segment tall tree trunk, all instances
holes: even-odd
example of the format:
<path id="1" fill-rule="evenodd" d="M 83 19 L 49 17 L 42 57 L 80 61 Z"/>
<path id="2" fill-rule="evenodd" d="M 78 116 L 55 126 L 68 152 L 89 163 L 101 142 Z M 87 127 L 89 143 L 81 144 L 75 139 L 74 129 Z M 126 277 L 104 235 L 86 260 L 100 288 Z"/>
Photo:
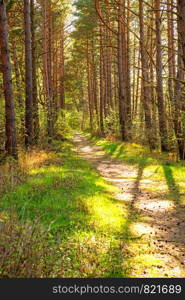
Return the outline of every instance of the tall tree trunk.
<path id="1" fill-rule="evenodd" d="M 26 96 L 25 115 L 25 144 L 28 148 L 33 142 L 33 92 L 32 71 L 32 48 L 31 27 L 31 17 L 30 4 L 30 0 L 24 0 L 24 12 L 25 32 L 25 92 Z"/>
<path id="2" fill-rule="evenodd" d="M 64 76 L 65 72 L 64 67 L 64 24 L 62 24 L 61 29 L 61 36 L 60 53 L 60 107 L 61 109 L 65 109 L 65 101 L 64 84 Z"/>
<path id="3" fill-rule="evenodd" d="M 47 6 L 46 5 L 47 21 L 47 31 L 48 47 L 47 49 L 48 53 L 47 57 L 47 61 L 48 83 L 48 136 L 51 137 L 54 135 L 54 119 L 53 102 L 54 98 L 53 91 L 53 78 L 52 57 L 52 32 L 52 12 L 51 1 L 47 0 L 46 2 Z"/>
<path id="4" fill-rule="evenodd" d="M 184 66 L 185 68 L 185 0 L 178 0 L 178 16 L 179 28 L 178 30 L 180 41 L 182 48 L 183 56 Z"/>
<path id="5" fill-rule="evenodd" d="M 184 29 L 185 23 L 185 1 L 178 1 L 178 5 L 177 9 L 178 15 L 177 25 L 178 37 L 178 61 L 177 74 L 175 83 L 174 104 L 174 128 L 178 146 L 179 155 L 180 159 L 185 159 L 185 138 L 183 132 L 183 126 L 181 118 L 181 114 L 185 112 L 183 108 L 184 97 L 182 93 L 183 92 L 182 85 L 184 79 L 185 59 L 185 52 L 183 52 L 183 44 L 185 41 L 185 33 Z M 184 7 L 183 5 L 184 2 Z"/>
<path id="6" fill-rule="evenodd" d="M 131 66 L 130 59 L 131 55 L 130 46 L 130 29 L 129 31 L 130 23 L 130 0 L 127 0 L 127 14 L 125 11 L 125 18 L 127 21 L 126 34 L 126 58 L 125 56 L 126 64 L 126 73 L 125 77 L 126 81 L 126 89 L 127 107 L 127 122 L 128 134 L 128 138 L 131 139 L 132 122 L 131 97 Z"/>
<path id="7" fill-rule="evenodd" d="M 38 98 L 37 81 L 36 62 L 36 50 L 35 31 L 35 7 L 34 0 L 31 0 L 31 24 L 32 42 L 32 77 L 33 95 L 33 142 L 36 143 L 37 143 L 39 136 L 39 119 L 38 102 Z"/>
<path id="8" fill-rule="evenodd" d="M 93 104 L 92 93 L 92 89 L 91 72 L 91 68 L 90 55 L 90 51 L 89 42 L 87 39 L 87 50 L 86 48 L 87 54 L 86 52 L 87 58 L 87 74 L 88 90 L 88 98 L 89 110 L 90 124 L 91 132 L 93 129 Z"/>
<path id="9" fill-rule="evenodd" d="M 157 92 L 158 104 L 159 124 L 160 135 L 161 143 L 161 150 L 164 151 L 168 151 L 168 135 L 166 118 L 165 111 L 165 105 L 163 87 L 163 79 L 162 73 L 163 71 L 162 56 L 161 29 L 161 11 L 160 0 L 155 0 L 155 6 L 156 26 L 156 67 L 157 85 L 157 89 L 156 87 Z"/>
<path id="10" fill-rule="evenodd" d="M 126 98 L 125 83 L 125 79 L 124 60 L 124 54 L 126 45 L 125 44 L 125 32 L 123 28 L 122 19 L 124 10 L 123 5 L 124 4 L 123 0 L 119 0 L 118 3 L 118 68 L 119 88 L 119 113 L 120 121 L 121 133 L 121 137 L 123 141 L 127 141 L 128 137 L 127 132 L 127 120 L 126 116 L 127 108 Z"/>
<path id="11" fill-rule="evenodd" d="M 52 137 L 54 133 L 54 126 L 53 105 L 53 90 L 52 69 L 52 51 L 51 47 L 52 33 L 52 14 L 51 1 L 47 0 L 42 0 L 41 2 L 43 13 L 43 45 L 44 53 L 43 57 L 44 73 L 44 78 L 43 83 L 44 81 L 45 96 L 46 104 L 47 126 L 47 133 L 49 137 Z"/>
<path id="12" fill-rule="evenodd" d="M 173 104 L 174 92 L 174 76 L 175 78 L 174 70 L 175 60 L 174 62 L 175 57 L 174 50 L 174 40 L 173 15 L 173 4 L 171 0 L 167 0 L 168 18 L 167 17 L 168 21 L 168 69 L 169 73 L 168 86 L 169 98 L 171 105 Z"/>
<path id="13" fill-rule="evenodd" d="M 12 72 L 10 60 L 9 47 L 8 42 L 9 44 L 8 35 L 8 28 L 6 12 L 6 5 L 4 0 L 0 0 L 0 38 L 1 58 L 3 75 L 3 79 L 5 99 L 5 119 L 6 135 L 5 150 L 7 154 L 15 158 L 16 160 L 18 157 L 17 151 L 16 132 L 15 120 L 14 103 L 13 92 L 12 81 Z"/>
<path id="14" fill-rule="evenodd" d="M 20 118 L 21 126 L 20 131 L 21 137 L 24 137 L 25 129 L 25 124 L 24 109 L 25 109 L 23 101 L 24 101 L 23 96 L 22 79 L 20 72 L 20 68 L 17 53 L 16 44 L 16 40 L 13 40 L 12 43 L 12 56 L 14 65 L 15 79 L 17 95 L 17 99 L 20 107 Z"/>
<path id="15" fill-rule="evenodd" d="M 142 74 L 142 78 L 143 94 L 142 98 L 145 117 L 145 130 L 147 138 L 148 143 L 151 149 L 154 149 L 155 147 L 154 137 L 152 125 L 151 108 L 151 93 L 149 72 L 148 55 L 146 49 L 145 37 L 144 30 L 144 23 L 143 0 L 139 0 L 139 9 L 140 29 L 140 48 L 141 56 Z"/>
<path id="16" fill-rule="evenodd" d="M 100 110 L 100 126 L 101 134 L 104 135 L 104 111 L 103 109 L 104 105 L 103 88 L 103 40 L 102 33 L 103 35 L 102 26 L 104 26 L 100 23 L 99 27 L 100 29 L 100 58 L 99 63 L 100 67 Z"/>
<path id="17" fill-rule="evenodd" d="M 96 122 L 99 129 L 99 118 L 98 101 L 98 89 L 97 76 L 97 72 L 95 60 L 94 51 L 94 45 L 92 45 L 93 49 L 92 47 L 92 73 L 93 77 L 92 75 L 93 83 L 92 81 L 93 87 L 93 91 L 94 105 L 96 117 Z"/>

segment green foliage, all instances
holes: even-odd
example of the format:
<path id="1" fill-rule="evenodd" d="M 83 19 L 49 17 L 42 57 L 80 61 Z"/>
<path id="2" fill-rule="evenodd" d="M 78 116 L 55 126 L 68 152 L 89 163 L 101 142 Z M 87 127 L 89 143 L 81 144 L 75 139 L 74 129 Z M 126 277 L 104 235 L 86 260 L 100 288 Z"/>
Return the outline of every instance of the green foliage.
<path id="1" fill-rule="evenodd" d="M 11 38 L 22 35 L 24 33 L 24 29 L 22 27 L 18 26 L 19 27 L 15 27 L 10 30 L 9 35 L 10 33 L 10 38 Z"/>
<path id="2" fill-rule="evenodd" d="M 105 135 L 108 136 L 114 135 L 115 136 L 119 136 L 120 128 L 119 120 L 119 116 L 118 112 L 114 111 L 115 110 L 111 110 L 108 115 L 105 119 Z"/>
<path id="3" fill-rule="evenodd" d="M 82 34 L 89 37 L 92 36 L 93 32 L 93 31 L 96 27 L 97 23 L 97 16 L 95 10 L 94 4 L 92 0 L 79 0 L 74 3 L 75 7 L 76 5 L 76 10 L 77 10 L 75 14 L 78 18 L 76 22 L 75 23 L 79 30 L 78 33 Z"/>
<path id="4" fill-rule="evenodd" d="M 18 0 L 7 0 L 6 2 L 6 6 L 8 12 L 9 11 L 17 1 Z"/>
<path id="5" fill-rule="evenodd" d="M 67 137 L 71 137 L 73 133 L 73 131 L 79 129 L 80 125 L 80 117 L 75 111 L 71 111 L 61 110 L 58 115 L 57 122 L 56 120 L 55 127 L 55 131 L 56 135 L 67 138 Z"/>

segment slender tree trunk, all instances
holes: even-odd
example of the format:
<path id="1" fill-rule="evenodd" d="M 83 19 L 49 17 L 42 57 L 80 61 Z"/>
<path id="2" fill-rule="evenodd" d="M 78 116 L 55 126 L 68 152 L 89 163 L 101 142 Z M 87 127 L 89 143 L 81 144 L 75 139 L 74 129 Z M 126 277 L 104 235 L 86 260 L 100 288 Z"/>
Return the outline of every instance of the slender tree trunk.
<path id="1" fill-rule="evenodd" d="M 183 126 L 181 118 L 181 110 L 184 114 L 184 104 L 183 106 L 184 101 L 184 97 L 182 94 L 183 89 L 182 88 L 182 83 L 184 79 L 185 59 L 184 53 L 183 50 L 183 44 L 185 40 L 185 33 L 184 29 L 185 23 L 185 1 L 178 1 L 178 5 L 177 9 L 178 15 L 177 25 L 178 37 L 178 61 L 177 74 L 175 83 L 174 104 L 174 128 L 178 146 L 178 150 L 180 159 L 185 159 L 185 138 L 183 132 Z M 184 2 L 184 7 L 183 5 Z M 184 16 L 183 14 L 184 11 Z"/>
<path id="2" fill-rule="evenodd" d="M 54 133 L 54 126 L 53 105 L 53 90 L 52 69 L 52 61 L 51 57 L 52 53 L 51 48 L 52 23 L 52 15 L 51 2 L 48 0 L 42 0 L 41 2 L 43 13 L 43 28 L 42 32 L 43 36 L 43 51 L 44 49 L 43 62 L 44 67 L 43 70 L 44 76 L 43 83 L 44 81 L 45 97 L 46 105 L 47 125 L 47 133 L 49 137 L 52 137 Z"/>
<path id="3" fill-rule="evenodd" d="M 90 53 L 89 42 L 87 39 L 87 73 L 88 89 L 88 99 L 89 109 L 90 125 L 91 130 L 93 130 L 93 111 L 92 94 L 92 90 L 91 79 L 91 75 L 90 58 Z"/>
<path id="4" fill-rule="evenodd" d="M 144 30 L 144 22 L 143 17 L 144 19 L 143 6 L 143 0 L 139 0 L 139 6 L 140 26 L 140 44 L 141 58 L 142 72 L 142 76 L 143 96 L 142 94 L 143 105 L 145 117 L 145 131 L 147 136 L 147 140 L 149 145 L 151 149 L 154 149 L 155 147 L 154 137 L 152 125 L 151 108 L 151 94 L 150 83 L 149 72 L 148 55 L 146 49 L 145 37 Z"/>
<path id="5" fill-rule="evenodd" d="M 168 18 L 167 17 L 168 21 L 168 69 L 169 73 L 168 86 L 169 98 L 171 105 L 173 104 L 174 92 L 174 76 L 175 78 L 174 69 L 174 64 L 175 66 L 174 57 L 174 51 L 173 46 L 174 42 L 173 27 L 173 11 L 172 4 L 171 0 L 167 0 Z"/>
<path id="6" fill-rule="evenodd" d="M 119 88 L 119 113 L 120 121 L 121 133 L 121 137 L 123 141 L 127 141 L 128 137 L 127 132 L 127 121 L 126 114 L 127 110 L 126 97 L 125 87 L 124 64 L 125 40 L 125 33 L 123 28 L 122 19 L 124 10 L 123 5 L 124 4 L 123 0 L 119 0 L 118 3 L 118 68 Z"/>
<path id="7" fill-rule="evenodd" d="M 24 0 L 24 11 L 25 31 L 25 92 L 26 96 L 25 115 L 25 144 L 28 148 L 33 142 L 33 92 L 32 71 L 32 48 L 31 27 L 31 17 L 30 4 L 30 0 Z"/>
<path id="8" fill-rule="evenodd" d="M 127 21 L 126 34 L 126 58 L 125 56 L 126 64 L 126 73 L 125 77 L 126 81 L 126 89 L 127 107 L 127 122 L 128 134 L 128 138 L 131 139 L 132 123 L 132 117 L 131 94 L 131 66 L 130 59 L 131 55 L 130 46 L 130 29 L 129 31 L 130 23 L 130 0 L 127 0 L 127 14 L 125 11 L 125 16 Z"/>
<path id="9" fill-rule="evenodd" d="M 168 151 L 168 135 L 166 118 L 165 107 L 164 95 L 163 88 L 163 74 L 162 76 L 163 69 L 162 58 L 161 37 L 161 11 L 160 0 L 155 0 L 155 6 L 156 26 L 156 67 L 157 85 L 157 89 L 156 87 L 157 92 L 158 104 L 159 124 L 160 135 L 161 143 L 161 147 L 162 151 Z"/>
<path id="10" fill-rule="evenodd" d="M 98 90 L 97 77 L 97 73 L 95 57 L 95 50 L 94 41 L 92 38 L 92 81 L 93 93 L 94 105 L 96 118 L 96 122 L 99 129 L 99 118 L 98 101 Z"/>
<path id="11" fill-rule="evenodd" d="M 179 27 L 178 31 L 181 45 L 183 54 L 184 68 L 185 66 L 185 0 L 178 0 L 178 17 Z"/>
<path id="12" fill-rule="evenodd" d="M 60 107 L 61 109 L 65 109 L 65 100 L 64 83 L 64 76 L 65 72 L 64 67 L 64 24 L 62 24 L 61 29 L 61 39 L 60 52 L 61 50 L 60 57 Z"/>
<path id="13" fill-rule="evenodd" d="M 103 26 L 100 22 L 99 28 L 100 26 L 100 59 L 99 63 L 100 67 L 100 124 L 101 134 L 104 135 L 104 116 L 103 109 L 104 105 L 103 88 L 103 49 L 102 26 Z"/>
<path id="14" fill-rule="evenodd" d="M 52 76 L 53 78 L 52 65 L 52 14 L 51 1 L 49 0 L 47 0 L 46 3 L 47 25 L 47 31 L 48 47 L 47 49 L 48 53 L 47 58 L 47 62 L 48 82 L 48 129 L 48 136 L 51 137 L 53 136 L 54 132 L 54 120 L 53 101 L 54 100 L 53 93 L 53 81 Z"/>
<path id="15" fill-rule="evenodd" d="M 17 55 L 16 42 L 14 39 L 12 42 L 12 53 L 14 65 L 15 79 L 17 94 L 17 98 L 20 109 L 20 117 L 21 127 L 20 129 L 21 137 L 24 137 L 25 127 L 25 122 L 24 111 L 25 109 L 24 104 L 23 93 L 22 84 L 22 80 L 20 72 L 18 57 Z"/>
<path id="16" fill-rule="evenodd" d="M 31 0 L 31 24 L 32 42 L 32 77 L 33 95 L 33 142 L 36 143 L 37 143 L 39 136 L 39 119 L 38 100 L 37 81 L 36 62 L 36 50 L 35 31 L 35 11 L 34 0 Z"/>

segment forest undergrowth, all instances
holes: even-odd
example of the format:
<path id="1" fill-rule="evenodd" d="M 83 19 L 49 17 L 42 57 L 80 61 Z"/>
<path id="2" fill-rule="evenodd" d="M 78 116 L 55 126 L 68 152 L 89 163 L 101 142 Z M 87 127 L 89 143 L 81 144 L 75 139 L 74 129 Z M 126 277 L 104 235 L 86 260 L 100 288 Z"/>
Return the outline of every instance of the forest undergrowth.
<path id="1" fill-rule="evenodd" d="M 118 188 L 103 178 L 90 163 L 79 156 L 75 151 L 75 146 L 72 141 L 61 142 L 54 139 L 49 146 L 40 149 L 36 149 L 26 153 L 22 152 L 19 162 L 13 169 L 11 160 L 0 167 L 1 171 L 0 229 L 1 233 L 0 242 L 0 277 L 7 277 L 117 277 L 127 277 L 132 276 L 133 253 L 142 245 L 139 255 L 139 264 L 150 267 L 150 277 L 158 276 L 156 269 L 160 262 L 153 257 L 152 252 L 148 257 L 148 262 L 143 261 L 151 247 L 149 242 L 134 234 L 129 228 L 133 222 L 142 221 L 142 217 L 135 210 L 131 216 L 129 202 L 120 202 L 115 196 L 118 192 Z M 154 192 L 159 194 L 168 193 L 171 200 L 184 205 L 185 186 L 183 178 L 185 174 L 184 165 L 180 163 L 169 162 L 165 157 L 158 158 L 156 154 L 151 155 L 145 147 L 139 145 L 113 142 L 101 139 L 94 138 L 90 140 L 101 146 L 107 155 L 125 163 L 143 165 L 143 178 L 151 177 L 160 183 L 149 188 L 148 192 Z M 10 183 L 8 190 L 3 190 L 7 179 Z M 166 181 L 166 185 L 162 185 L 162 181 Z"/>
<path id="2" fill-rule="evenodd" d="M 6 193 L 3 189 L 4 184 L 1 185 L 0 218 L 0 228 L 1 232 L 0 245 L 0 277 L 7 277 L 107 277 L 126 277 L 126 270 L 119 262 L 121 258 L 120 237 L 125 229 L 127 208 L 117 204 L 112 195 L 116 188 L 108 183 L 86 162 L 75 154 L 71 142 L 53 141 L 47 150 L 35 150 L 21 157 L 19 169 L 20 178 L 17 180 L 18 172 L 13 180 L 21 181 L 15 186 L 10 186 Z M 1 170 L 9 167 L 7 162 L 5 166 L 1 166 Z M 9 174 L 2 178 L 6 179 Z"/>

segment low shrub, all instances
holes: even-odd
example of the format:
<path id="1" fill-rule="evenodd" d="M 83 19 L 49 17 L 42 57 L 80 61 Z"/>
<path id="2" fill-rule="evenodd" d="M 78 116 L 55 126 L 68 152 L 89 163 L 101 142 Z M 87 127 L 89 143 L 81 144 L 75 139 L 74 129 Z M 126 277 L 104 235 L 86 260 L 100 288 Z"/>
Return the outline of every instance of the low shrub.
<path id="1" fill-rule="evenodd" d="M 56 249 L 52 245 L 52 241 L 47 231 L 44 230 L 39 223 L 39 220 L 33 222 L 29 221 L 24 221 L 24 223 L 21 223 L 16 214 L 13 212 L 9 214 L 5 214 L 1 212 L 0 215 L 0 278 L 39 278 L 51 276 L 54 266 L 54 259 L 56 255 Z"/>

